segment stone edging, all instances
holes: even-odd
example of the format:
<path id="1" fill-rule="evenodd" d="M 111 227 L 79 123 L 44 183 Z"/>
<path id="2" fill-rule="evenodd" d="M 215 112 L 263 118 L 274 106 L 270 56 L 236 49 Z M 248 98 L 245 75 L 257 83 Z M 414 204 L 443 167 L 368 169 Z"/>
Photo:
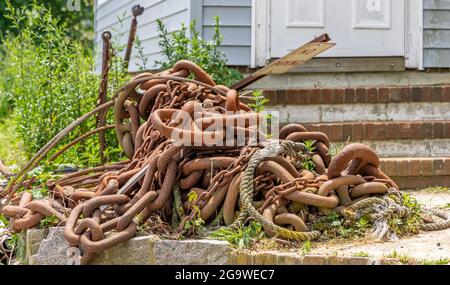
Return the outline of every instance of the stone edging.
<path id="1" fill-rule="evenodd" d="M 288 253 L 271 251 L 261 252 L 238 251 L 230 247 L 227 242 L 214 240 L 185 240 L 181 241 L 171 240 L 160 240 L 156 235 L 135 238 L 100 254 L 93 260 L 92 265 L 363 265 L 398 264 L 398 261 L 391 259 L 376 259 L 365 257 L 348 257 L 313 255 L 301 255 L 297 253 Z M 63 228 L 51 228 L 47 230 L 30 230 L 26 232 L 27 260 L 29 265 L 61 265 L 68 264 L 67 251 L 69 247 L 63 236 Z"/>

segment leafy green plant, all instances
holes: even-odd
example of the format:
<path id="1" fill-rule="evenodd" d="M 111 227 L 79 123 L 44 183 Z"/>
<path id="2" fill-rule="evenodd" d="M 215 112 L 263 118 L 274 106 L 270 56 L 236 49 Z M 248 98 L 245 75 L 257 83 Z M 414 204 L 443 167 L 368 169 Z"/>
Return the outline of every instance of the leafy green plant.
<path id="1" fill-rule="evenodd" d="M 58 218 L 55 216 L 50 216 L 41 220 L 40 224 L 40 228 L 47 228 L 56 226 L 60 223 Z"/>
<path id="2" fill-rule="evenodd" d="M 259 113 L 263 112 L 265 109 L 266 104 L 270 102 L 270 99 L 264 97 L 262 91 L 260 90 L 253 90 L 255 91 L 251 92 L 251 100 L 254 102 L 248 104 L 250 108 L 252 108 L 254 112 Z"/>
<path id="3" fill-rule="evenodd" d="M 301 164 L 303 168 L 304 169 L 310 171 L 314 171 L 316 170 L 316 166 L 311 157 L 309 156 L 307 156 Z M 303 142 L 307 150 L 311 153 L 313 153 L 316 149 L 316 147 L 314 145 L 315 142 L 310 140 L 308 140 Z"/>
<path id="4" fill-rule="evenodd" d="M 243 78 L 242 76 L 236 69 L 228 68 L 226 56 L 220 48 L 223 41 L 223 37 L 220 32 L 220 24 L 219 17 L 215 17 L 214 34 L 211 41 L 204 40 L 196 29 L 196 22 L 192 21 L 188 27 L 183 23 L 179 31 L 169 32 L 162 20 L 157 20 L 158 28 L 160 39 L 159 44 L 165 59 L 154 63 L 162 69 L 170 69 L 174 64 L 180 60 L 189 60 L 194 62 L 204 69 L 219 84 L 229 86 Z"/>
<path id="5" fill-rule="evenodd" d="M 312 245 L 310 240 L 305 241 L 302 245 L 302 251 L 304 255 L 310 254 L 311 250 Z"/>
<path id="6" fill-rule="evenodd" d="M 194 218 L 191 220 L 186 221 L 184 228 L 185 230 L 189 230 L 193 233 L 196 233 L 200 228 L 204 227 L 205 223 L 205 222 L 200 216 L 201 212 L 200 208 L 196 205 L 193 205 L 191 210 L 193 214 Z M 197 200 L 198 196 L 195 192 L 191 191 L 188 195 L 188 201 L 191 203 Z"/>
<path id="7" fill-rule="evenodd" d="M 224 227 L 212 233 L 210 237 L 215 239 L 228 241 L 231 244 L 241 249 L 245 248 L 249 248 L 253 242 L 260 240 L 265 236 L 264 232 L 262 228 L 262 225 L 254 221 L 247 226 L 235 228 Z"/>
<path id="8" fill-rule="evenodd" d="M 397 235 L 402 236 L 406 236 L 415 234 L 419 233 L 422 222 L 422 216 L 421 218 L 422 211 L 421 207 L 419 203 L 415 198 L 408 194 L 402 194 L 403 205 L 409 209 L 410 213 L 406 218 L 393 218 L 389 224 L 390 229 L 394 231 Z M 398 199 L 394 194 L 389 197 L 395 200 Z"/>
<path id="9" fill-rule="evenodd" d="M 387 258 L 397 259 L 400 263 L 405 265 L 408 264 L 413 264 L 415 261 L 415 259 L 411 257 L 406 255 L 402 255 L 400 254 L 395 250 L 389 254 L 385 255 L 386 259 Z"/>
<path id="10" fill-rule="evenodd" d="M 6 240 L 6 245 L 11 251 L 13 256 L 23 264 L 27 263 L 26 262 L 26 244 L 24 232 L 19 232 L 21 233 L 12 233 L 10 238 Z"/>
<path id="11" fill-rule="evenodd" d="M 16 122 L 10 118 L 6 118 L 0 121 L 0 141 L 2 142 L 0 145 L 0 158 L 4 161 L 5 165 L 10 166 L 16 165 L 17 166 L 23 166 L 26 162 L 26 156 L 23 149 L 22 143 L 18 137 L 16 131 Z"/>
<path id="12" fill-rule="evenodd" d="M 15 23 L 14 27 L 17 31 L 17 36 L 5 39 L 3 43 L 4 58 L 7 63 L 1 71 L 2 75 L 6 78 L 2 92 L 11 100 L 14 107 L 14 118 L 17 124 L 17 132 L 28 157 L 32 156 L 55 135 L 80 116 L 94 108 L 96 103 L 99 80 L 94 71 L 94 61 L 92 57 L 86 55 L 84 46 L 79 41 L 71 41 L 67 36 L 67 27 L 57 19 L 42 5 L 32 4 L 35 15 L 30 21 L 23 23 L 25 16 L 8 2 L 8 12 L 5 16 Z M 58 159 L 56 163 L 71 163 L 84 166 L 94 165 L 98 163 L 98 138 L 93 136 L 74 147 Z M 107 160 L 118 160 L 122 157 L 113 131 L 108 131 L 107 136 L 107 143 L 109 147 L 106 153 Z M 66 137 L 62 144 L 66 143 L 94 128 L 96 123 L 94 118 L 84 123 Z M 124 74 L 123 69 L 119 72 L 114 72 L 117 68 L 113 65 L 111 76 L 110 93 L 117 89 L 119 84 L 123 84 L 127 78 Z M 108 123 L 112 123 L 111 111 L 108 116 Z"/>

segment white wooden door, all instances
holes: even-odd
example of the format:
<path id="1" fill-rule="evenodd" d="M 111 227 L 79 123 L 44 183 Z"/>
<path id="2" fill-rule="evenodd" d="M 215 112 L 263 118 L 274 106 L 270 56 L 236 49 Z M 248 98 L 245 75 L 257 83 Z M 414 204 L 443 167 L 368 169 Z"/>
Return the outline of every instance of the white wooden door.
<path id="1" fill-rule="evenodd" d="M 270 41 L 270 57 L 275 58 L 281 57 L 306 42 L 323 33 L 328 33 L 337 46 L 321 55 L 325 57 L 353 57 L 376 56 L 405 56 L 405 0 L 270 0 L 270 26 L 269 31 Z"/>

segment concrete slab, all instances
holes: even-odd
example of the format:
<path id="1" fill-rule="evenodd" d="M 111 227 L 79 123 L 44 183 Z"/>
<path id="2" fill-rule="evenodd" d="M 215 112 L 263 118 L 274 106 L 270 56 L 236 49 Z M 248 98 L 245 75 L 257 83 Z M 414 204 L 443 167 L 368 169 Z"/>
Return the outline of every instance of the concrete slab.
<path id="1" fill-rule="evenodd" d="M 284 89 L 307 88 L 335 88 L 358 87 L 400 86 L 438 85 L 448 84 L 450 76 L 449 72 L 431 72 L 409 71 L 403 72 L 370 72 L 348 73 L 290 73 L 283 75 L 275 75 L 266 77 L 247 87 L 247 89 Z"/>

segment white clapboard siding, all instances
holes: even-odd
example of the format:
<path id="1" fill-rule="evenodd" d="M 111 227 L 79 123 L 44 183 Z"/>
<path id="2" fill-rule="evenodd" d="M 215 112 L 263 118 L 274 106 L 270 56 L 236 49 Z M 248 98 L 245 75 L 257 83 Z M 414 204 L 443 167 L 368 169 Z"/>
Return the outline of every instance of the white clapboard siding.
<path id="1" fill-rule="evenodd" d="M 159 44 L 159 40 L 156 21 L 158 19 L 162 19 L 170 32 L 178 30 L 182 22 L 189 23 L 189 0 L 108 0 L 96 7 L 95 24 L 95 28 L 96 34 L 95 39 L 97 71 L 100 71 L 101 65 L 101 52 L 102 44 L 101 35 L 103 31 L 107 30 L 112 32 L 113 36 L 117 38 L 121 45 L 126 45 L 132 17 L 131 10 L 133 6 L 139 4 L 145 8 L 144 14 L 138 17 L 138 29 L 137 34 L 141 41 L 145 55 L 148 59 L 147 69 L 156 69 L 155 60 L 162 60 Z M 138 70 L 136 55 L 136 50 L 133 49 L 130 62 L 130 71 L 134 72 Z M 119 18 L 123 18 L 121 26 Z"/>
<path id="2" fill-rule="evenodd" d="M 446 68 L 450 67 L 450 0 L 424 0 L 424 67 L 433 68 L 433 67 L 440 68 Z"/>
<path id="3" fill-rule="evenodd" d="M 220 16 L 221 31 L 224 36 L 224 41 L 221 47 L 227 56 L 229 65 L 249 65 L 251 56 L 251 0 L 142 0 L 103 0 L 101 4 L 96 7 L 95 26 L 96 35 L 95 39 L 97 70 L 100 71 L 101 59 L 101 50 L 102 44 L 101 35 L 103 31 L 108 30 L 120 38 L 120 44 L 126 44 L 131 21 L 131 8 L 138 4 L 145 8 L 144 14 L 138 18 L 138 36 L 142 43 L 145 55 L 149 60 L 148 69 L 154 69 L 158 68 L 154 63 L 162 58 L 160 51 L 156 19 L 162 19 L 170 32 L 178 30 L 182 23 L 188 24 L 192 20 L 197 20 L 197 26 L 201 36 L 210 41 L 214 33 L 214 16 Z M 130 71 L 138 71 L 135 54 L 136 50 L 133 50 L 130 66 Z M 122 21 L 123 27 L 119 30 L 120 24 L 119 17 L 122 17 L 126 13 Z"/>
<path id="4" fill-rule="evenodd" d="M 203 0 L 203 13 L 202 17 L 203 29 L 203 34 L 204 38 L 210 40 L 214 32 L 214 17 L 219 15 L 220 19 L 221 31 L 224 36 L 223 46 L 222 47 L 228 59 L 228 64 L 242 66 L 250 65 L 251 57 L 251 17 L 252 5 L 251 0 Z"/>

